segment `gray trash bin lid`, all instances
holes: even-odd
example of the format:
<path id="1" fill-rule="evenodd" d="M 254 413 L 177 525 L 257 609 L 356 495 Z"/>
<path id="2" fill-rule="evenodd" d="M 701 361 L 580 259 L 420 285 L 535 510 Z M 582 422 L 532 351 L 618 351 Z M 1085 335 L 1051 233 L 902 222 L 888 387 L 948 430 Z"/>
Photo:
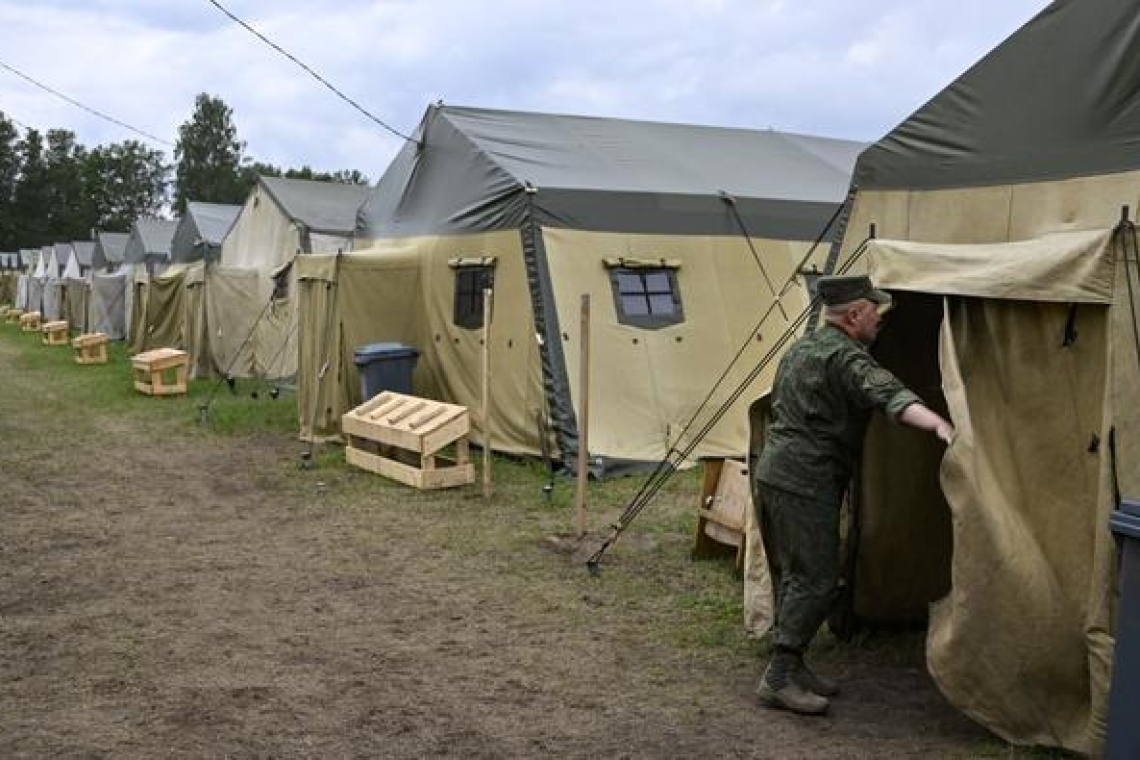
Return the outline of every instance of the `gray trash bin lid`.
<path id="1" fill-rule="evenodd" d="M 1121 505 L 1110 515 L 1110 528 L 1115 534 L 1135 538 L 1140 538 L 1140 501 L 1126 499 L 1122 499 Z"/>
<path id="2" fill-rule="evenodd" d="M 392 360 L 412 358 L 417 358 L 419 354 L 418 350 L 413 347 L 396 342 L 379 342 L 358 347 L 354 351 L 354 363 L 358 366 L 366 365 L 375 361 Z"/>

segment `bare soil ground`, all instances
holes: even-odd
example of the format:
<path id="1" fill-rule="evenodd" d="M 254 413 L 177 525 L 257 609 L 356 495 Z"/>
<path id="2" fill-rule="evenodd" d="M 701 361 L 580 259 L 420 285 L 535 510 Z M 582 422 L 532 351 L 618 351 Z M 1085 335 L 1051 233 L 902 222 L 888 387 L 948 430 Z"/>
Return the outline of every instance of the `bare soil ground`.
<path id="1" fill-rule="evenodd" d="M 554 535 L 572 525 L 567 499 L 543 502 L 541 468 L 501 460 L 495 497 L 485 503 L 473 488 L 424 495 L 341 465 L 335 449 L 320 456 L 313 471 L 297 467 L 301 446 L 286 430 L 223 435 L 195 422 L 194 399 L 134 398 L 105 403 L 84 389 L 73 368 L 28 358 L 41 350 L 0 324 L 0 757 L 685 757 L 828 758 L 1011 756 L 1012 751 L 946 704 L 923 669 L 920 635 L 897 634 L 848 646 L 826 640 L 816 660 L 823 672 L 840 677 L 844 690 L 827 718 L 802 718 L 758 708 L 753 695 L 764 647 L 738 632 L 737 582 L 725 564 L 687 560 L 695 478 L 684 479 L 612 552 L 599 579 L 583 571 L 583 547 Z M 615 513 L 632 485 L 599 484 L 590 496 Z M 129 386 L 129 368 L 88 369 Z M 600 530 L 605 515 L 590 515 Z"/>

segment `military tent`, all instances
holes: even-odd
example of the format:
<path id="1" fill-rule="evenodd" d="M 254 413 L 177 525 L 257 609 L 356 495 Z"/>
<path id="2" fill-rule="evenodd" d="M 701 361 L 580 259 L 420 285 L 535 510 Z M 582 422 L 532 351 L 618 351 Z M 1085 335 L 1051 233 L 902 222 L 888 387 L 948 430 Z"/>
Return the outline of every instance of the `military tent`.
<path id="1" fill-rule="evenodd" d="M 44 322 L 65 319 L 66 307 L 64 293 L 64 270 L 74 254 L 70 243 L 57 243 L 45 249 L 48 251 L 45 275 L 43 281 L 42 308 Z"/>
<path id="2" fill-rule="evenodd" d="M 212 363 L 209 353 L 209 342 L 204 294 L 205 268 L 218 259 L 223 241 L 241 209 L 240 205 L 204 203 L 192 201 L 187 204 L 186 212 L 180 220 L 172 238 L 170 258 L 176 268 L 183 272 L 181 279 L 182 326 L 179 347 L 188 351 L 191 377 L 200 377 L 211 373 Z"/>
<path id="3" fill-rule="evenodd" d="M 1135 343 L 1138 293 L 1135 228 L 1129 220 L 1140 206 L 1140 72 L 1138 7 L 1130 0 L 1056 1 L 859 157 L 853 180 L 856 191 L 845 236 L 830 265 L 863 269 L 897 294 L 897 305 L 874 350 L 933 406 L 948 411 L 959 433 L 947 450 L 923 435 L 875 421 L 868 435 L 854 500 L 854 612 L 871 621 L 929 616 L 926 651 L 929 670 L 950 702 L 1011 742 L 1058 746 L 1096 755 L 1103 742 L 1112 656 L 1115 548 L 1106 520 L 1120 493 L 1140 495 L 1140 346 Z M 863 246 L 872 224 L 879 239 Z"/>
<path id="4" fill-rule="evenodd" d="M 209 348 L 215 370 L 233 377 L 291 378 L 297 372 L 297 351 L 294 261 L 298 255 L 331 254 L 352 249 L 358 212 L 370 189 L 365 186 L 261 176 L 224 239 L 219 262 L 206 267 L 206 295 Z"/>
<path id="5" fill-rule="evenodd" d="M 405 144 L 363 208 L 359 250 L 335 264 L 303 261 L 302 286 L 316 301 L 336 297 L 340 313 L 306 309 L 301 344 L 321 350 L 303 357 L 299 386 L 302 415 L 315 408 L 314 420 L 303 420 L 303 435 L 335 432 L 339 416 L 360 397 L 351 352 L 363 341 L 399 340 L 422 351 L 415 378 L 416 392 L 471 407 L 479 441 L 485 440 L 479 400 L 483 287 L 493 288 L 491 445 L 498 450 L 534 455 L 545 449 L 544 430 L 565 460 L 577 451 L 580 296 L 592 297 L 590 466 L 599 475 L 663 459 L 680 440 L 684 430 L 738 350 L 746 354 L 721 389 L 740 383 L 755 357 L 772 348 L 788 317 L 807 302 L 798 269 L 845 195 L 859 143 L 786 133 L 444 106 L 429 107 L 412 142 Z M 743 406 L 737 404 L 692 453 L 696 456 L 736 453 L 746 447 L 747 419 Z M 379 284 L 382 266 L 402 270 L 408 286 L 399 292 Z M 324 384 L 315 382 L 326 361 L 324 346 L 332 348 Z M 758 316 L 774 310 L 776 319 L 758 330 Z M 361 265 L 377 272 L 372 279 L 358 279 Z"/>
<path id="6" fill-rule="evenodd" d="M 129 282 L 132 292 L 130 299 L 129 339 L 131 352 L 136 353 L 159 347 L 176 347 L 182 340 L 182 285 L 185 265 L 172 266 L 170 262 L 171 241 L 179 221 L 142 217 L 134 222 L 123 252 L 124 266 L 130 270 Z"/>
<path id="7" fill-rule="evenodd" d="M 35 289 L 31 282 L 39 261 L 39 251 L 35 249 L 20 249 L 19 253 L 20 261 L 20 274 L 17 286 L 16 306 L 26 311 L 34 310 L 30 305 Z"/>
<path id="8" fill-rule="evenodd" d="M 122 269 L 124 251 L 130 233 L 96 231 L 93 252 L 89 314 L 89 330 L 103 333 L 113 340 L 125 339 L 127 332 L 127 316 L 130 312 L 132 290 L 129 283 L 128 272 Z"/>

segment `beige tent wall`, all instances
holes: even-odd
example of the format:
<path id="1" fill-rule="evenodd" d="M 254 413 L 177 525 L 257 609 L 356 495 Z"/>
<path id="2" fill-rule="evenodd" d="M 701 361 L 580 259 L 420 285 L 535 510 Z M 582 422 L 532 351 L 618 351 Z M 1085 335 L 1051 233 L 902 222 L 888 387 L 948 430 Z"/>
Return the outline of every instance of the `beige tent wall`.
<path id="1" fill-rule="evenodd" d="M 312 427 L 320 437 L 338 431 L 340 415 L 360 402 L 358 373 L 353 361 L 355 348 L 373 342 L 402 342 L 421 351 L 413 383 L 417 394 L 467 406 L 471 411 L 474 441 L 484 441 L 481 405 L 481 330 L 470 330 L 453 325 L 455 271 L 448 263 L 453 258 L 495 257 L 495 303 L 490 356 L 493 380 L 491 390 L 492 445 L 496 450 L 537 455 L 540 451 L 537 417 L 543 409 L 540 362 L 520 237 L 515 230 L 482 234 L 373 241 L 336 261 L 335 257 L 303 257 L 295 264 L 301 284 L 301 372 L 297 383 L 303 435 L 308 435 L 307 412 L 315 403 L 319 413 Z M 317 358 L 328 333 L 337 354 L 326 372 L 325 387 L 335 378 L 336 388 L 312 389 L 323 360 Z M 337 321 L 330 329 L 320 309 Z M 337 286 L 331 289 L 317 283 L 336 280 Z"/>
<path id="2" fill-rule="evenodd" d="M 930 670 L 952 703 L 1011 742 L 1052 744 L 1084 752 L 1098 752 L 1103 740 L 1110 669 L 1115 550 L 1106 519 L 1113 505 L 1110 427 L 1117 442 L 1115 475 L 1124 494 L 1140 494 L 1139 406 L 1140 384 L 1126 276 L 1136 277 L 1117 248 L 1112 305 L 1099 313 L 1091 305 L 1079 309 L 1077 342 L 1064 352 L 1057 349 L 1069 313 L 1067 304 L 949 299 L 949 318 L 942 323 L 940 372 L 953 419 L 961 433 L 942 466 L 942 484 L 952 517 L 953 551 L 950 567 L 920 569 L 867 540 L 861 549 L 859 611 L 879 617 L 899 612 L 888 585 L 915 587 L 915 575 L 933 573 L 924 582 L 933 602 L 942 577 L 954 578 L 948 594 L 932 607 L 927 652 Z M 1061 231 L 1111 229 L 1127 205 L 1134 215 L 1140 201 L 1140 171 L 1060 181 L 957 190 L 859 192 L 839 263 L 846 261 L 874 222 L 879 238 L 941 243 L 1011 242 Z M 939 506 L 928 485 L 916 489 L 883 474 L 933 467 L 928 457 L 872 427 L 865 458 L 863 500 L 865 531 L 898 524 L 912 535 L 901 540 L 941 546 Z M 907 515 L 912 506 L 935 515 L 929 531 Z M 903 611 L 913 613 L 915 595 L 904 592 Z M 853 271 L 866 271 L 867 261 L 860 260 Z M 877 576 L 864 570 L 878 562 Z M 896 467 L 904 456 L 909 468 Z"/>
<path id="3" fill-rule="evenodd" d="M 223 242 L 219 263 L 227 269 L 240 270 L 273 270 L 290 260 L 293 256 L 301 251 L 300 231 L 297 225 L 265 190 L 259 183 L 246 201 Z"/>
<path id="4" fill-rule="evenodd" d="M 200 260 L 187 265 L 184 283 L 183 308 L 182 347 L 188 354 L 189 375 L 192 379 L 209 377 L 211 373 L 211 361 L 208 352 L 208 342 L 204 287 L 205 263 Z"/>
<path id="5" fill-rule="evenodd" d="M 662 459 L 743 344 L 749 346 L 691 429 L 693 433 L 703 426 L 807 306 L 806 289 L 794 274 L 811 243 L 757 238 L 752 241 L 773 287 L 769 286 L 745 240 L 739 237 L 683 236 L 606 233 L 545 229 L 543 233 L 575 410 L 579 408 L 577 381 L 580 363 L 580 300 L 583 293 L 591 294 L 592 328 L 591 343 L 590 454 L 645 462 Z M 677 278 L 684 315 L 683 323 L 655 330 L 619 324 L 606 258 L 668 259 L 679 263 Z M 748 405 L 769 389 L 777 364 L 773 360 L 698 446 L 692 456 L 742 456 L 748 449 Z M 786 294 L 754 336 L 749 338 L 763 314 L 775 305 L 773 288 Z M 820 245 L 810 261 L 822 269 L 827 247 Z"/>
<path id="6" fill-rule="evenodd" d="M 274 276 L 296 258 L 311 255 L 302 252 L 302 225 L 290 218 L 263 187 L 258 185 L 247 200 L 223 243 L 219 265 L 207 267 L 205 287 L 209 353 L 215 368 L 238 378 L 260 377 L 270 379 L 290 378 L 298 374 L 297 339 L 296 272 L 288 271 L 289 287 L 285 296 L 274 300 Z M 352 249 L 352 238 L 333 234 L 311 233 L 309 242 L 313 255 Z"/>

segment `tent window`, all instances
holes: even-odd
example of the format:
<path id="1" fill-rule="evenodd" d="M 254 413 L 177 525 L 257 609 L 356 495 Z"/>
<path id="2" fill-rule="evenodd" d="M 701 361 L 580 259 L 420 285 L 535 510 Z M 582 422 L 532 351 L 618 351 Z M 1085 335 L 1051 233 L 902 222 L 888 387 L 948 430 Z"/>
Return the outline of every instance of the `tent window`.
<path id="1" fill-rule="evenodd" d="M 656 329 L 683 322 L 684 314 L 676 276 L 676 269 L 671 267 L 651 268 L 635 268 L 616 267 L 609 269 L 619 323 L 649 329 Z"/>
<path id="2" fill-rule="evenodd" d="M 477 265 L 475 266 L 456 266 L 455 271 L 455 288 L 453 322 L 456 326 L 471 329 L 481 329 L 484 323 L 483 290 L 494 287 L 494 267 L 490 265 Z"/>
<path id="3" fill-rule="evenodd" d="M 272 299 L 274 301 L 288 298 L 289 294 L 289 285 L 292 262 L 273 274 L 273 288 Z"/>

